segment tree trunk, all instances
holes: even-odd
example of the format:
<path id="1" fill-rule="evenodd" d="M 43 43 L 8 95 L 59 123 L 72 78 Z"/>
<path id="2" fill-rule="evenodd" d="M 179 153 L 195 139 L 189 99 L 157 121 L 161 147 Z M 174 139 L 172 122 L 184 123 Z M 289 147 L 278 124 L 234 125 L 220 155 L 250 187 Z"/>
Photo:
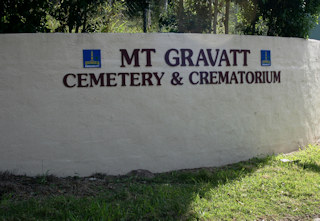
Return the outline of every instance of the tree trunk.
<path id="1" fill-rule="evenodd" d="M 229 32 L 229 20 L 230 4 L 230 0 L 226 0 L 226 5 L 225 20 L 225 34 L 228 34 Z"/>
<path id="2" fill-rule="evenodd" d="M 209 4 L 210 12 L 209 16 L 210 22 L 210 30 L 209 28 L 210 32 L 211 34 L 212 29 L 213 31 L 212 24 L 213 13 L 212 8 L 212 0 L 209 0 Z"/>
<path id="3" fill-rule="evenodd" d="M 148 4 L 147 0 L 146 0 L 146 4 L 144 9 L 143 12 L 143 32 L 145 33 L 147 32 L 148 18 Z"/>
<path id="4" fill-rule="evenodd" d="M 182 33 L 185 32 L 184 27 L 184 9 L 183 0 L 179 0 L 178 13 L 178 32 Z"/>
<path id="5" fill-rule="evenodd" d="M 213 33 L 216 34 L 217 19 L 218 9 L 218 0 L 215 0 L 214 7 L 214 14 L 213 29 Z"/>
<path id="6" fill-rule="evenodd" d="M 86 32 L 86 28 L 87 16 L 87 5 L 85 5 L 84 14 L 84 19 L 82 33 L 85 33 Z"/>
<path id="7" fill-rule="evenodd" d="M 251 34 L 254 35 L 255 35 L 256 31 L 255 25 L 256 25 L 258 19 L 257 14 L 258 6 L 257 4 L 259 3 L 253 3 L 255 4 L 254 7 L 255 14 L 252 22 L 251 23 Z"/>

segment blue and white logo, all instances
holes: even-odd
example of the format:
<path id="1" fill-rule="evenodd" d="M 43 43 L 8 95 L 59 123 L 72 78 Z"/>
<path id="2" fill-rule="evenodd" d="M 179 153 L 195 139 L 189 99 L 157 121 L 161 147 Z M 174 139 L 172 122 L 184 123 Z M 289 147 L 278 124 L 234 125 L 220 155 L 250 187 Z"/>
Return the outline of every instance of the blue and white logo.
<path id="1" fill-rule="evenodd" d="M 271 51 L 269 50 L 261 50 L 261 66 L 271 66 Z"/>
<path id="2" fill-rule="evenodd" d="M 84 49 L 83 52 L 83 67 L 86 68 L 101 68 L 101 54 L 100 50 L 92 49 Z"/>

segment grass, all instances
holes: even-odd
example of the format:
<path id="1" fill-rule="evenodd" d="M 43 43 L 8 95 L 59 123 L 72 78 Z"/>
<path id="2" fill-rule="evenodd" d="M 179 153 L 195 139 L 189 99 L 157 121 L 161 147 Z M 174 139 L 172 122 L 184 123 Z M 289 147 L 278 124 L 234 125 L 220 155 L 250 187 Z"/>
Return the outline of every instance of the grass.
<path id="1" fill-rule="evenodd" d="M 59 194 L 42 195 L 38 193 L 22 198 L 17 197 L 18 191 L 9 188 L 2 196 L 0 203 L 0 219 L 5 220 L 234 220 L 285 220 L 298 219 L 309 220 L 320 215 L 320 145 L 309 145 L 308 147 L 295 153 L 288 155 L 269 156 L 264 158 L 257 158 L 220 168 L 209 168 L 194 170 L 176 171 L 168 173 L 156 174 L 154 178 L 145 178 L 133 176 L 110 177 L 106 176 L 99 177 L 100 182 L 93 186 L 92 193 L 87 195 Z M 47 179 L 41 185 L 45 188 L 56 184 Z M 283 158 L 291 160 L 288 162 L 281 162 Z"/>

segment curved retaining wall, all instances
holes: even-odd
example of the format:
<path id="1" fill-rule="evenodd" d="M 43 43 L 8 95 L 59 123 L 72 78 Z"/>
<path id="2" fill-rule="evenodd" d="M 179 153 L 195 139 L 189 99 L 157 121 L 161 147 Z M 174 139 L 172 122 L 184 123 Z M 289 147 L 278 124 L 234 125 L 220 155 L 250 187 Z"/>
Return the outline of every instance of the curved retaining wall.
<path id="1" fill-rule="evenodd" d="M 188 34 L 2 34 L 0 38 L 1 49 L 0 54 L 0 169 L 22 174 L 34 175 L 47 172 L 61 176 L 78 174 L 87 175 L 96 172 L 112 174 L 124 174 L 131 170 L 142 169 L 158 172 L 178 169 L 225 165 L 260 155 L 292 151 L 301 146 L 319 139 L 320 133 L 320 41 L 301 39 L 249 36 Z"/>

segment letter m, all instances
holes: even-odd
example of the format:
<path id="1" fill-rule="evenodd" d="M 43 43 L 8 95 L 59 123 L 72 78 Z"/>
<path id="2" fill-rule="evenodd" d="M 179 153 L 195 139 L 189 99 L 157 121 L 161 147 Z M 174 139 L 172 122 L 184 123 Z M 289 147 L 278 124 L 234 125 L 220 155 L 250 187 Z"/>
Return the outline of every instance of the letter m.
<path id="1" fill-rule="evenodd" d="M 134 49 L 132 54 L 131 57 L 128 55 L 128 53 L 126 49 L 120 49 L 121 55 L 121 66 L 119 67 L 125 67 L 125 60 L 128 65 L 132 65 L 131 64 L 134 59 L 134 67 L 140 67 L 139 62 L 139 53 L 140 49 Z"/>

